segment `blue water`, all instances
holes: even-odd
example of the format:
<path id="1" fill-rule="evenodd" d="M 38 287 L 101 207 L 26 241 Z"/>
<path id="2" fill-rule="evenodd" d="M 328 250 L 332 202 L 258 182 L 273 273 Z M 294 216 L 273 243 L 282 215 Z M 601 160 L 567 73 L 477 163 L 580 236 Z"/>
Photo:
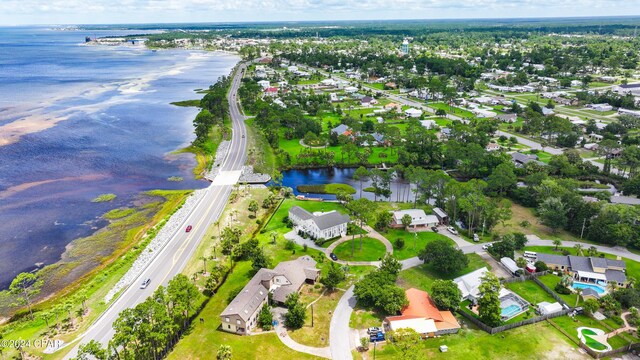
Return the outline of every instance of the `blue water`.
<path id="1" fill-rule="evenodd" d="M 195 180 L 191 172 L 195 162 L 192 155 L 171 155 L 174 150 L 184 147 L 194 139 L 192 121 L 198 109 L 172 106 L 169 102 L 202 97 L 193 90 L 207 87 L 223 75 L 227 75 L 238 60 L 235 56 L 201 52 L 176 50 L 152 52 L 141 46 L 83 46 L 85 36 L 125 35 L 124 31 L 55 31 L 42 27 L 0 28 L 0 287 L 4 287 L 17 273 L 56 262 L 72 240 L 91 234 L 105 225 L 100 216 L 112 208 L 131 204 L 140 192 L 152 189 L 190 189 L 206 187 L 207 182 Z M 7 142 L 8 125 L 26 118 L 41 131 L 20 131 Z M 115 202 L 97 204 L 90 201 L 101 193 L 115 193 L 118 197 Z M 183 176 L 184 182 L 168 182 L 170 176 Z M 44 123 L 48 124 L 46 129 L 38 127 Z"/>
<path id="2" fill-rule="evenodd" d="M 521 307 L 515 304 L 513 304 L 501 309 L 501 316 L 507 318 L 511 317 L 522 310 Z"/>
<path id="3" fill-rule="evenodd" d="M 594 284 L 583 283 L 579 282 L 574 282 L 572 286 L 575 289 L 583 289 L 588 288 L 592 289 L 598 293 L 600 295 L 604 294 L 606 292 L 605 288 L 602 287 Z"/>

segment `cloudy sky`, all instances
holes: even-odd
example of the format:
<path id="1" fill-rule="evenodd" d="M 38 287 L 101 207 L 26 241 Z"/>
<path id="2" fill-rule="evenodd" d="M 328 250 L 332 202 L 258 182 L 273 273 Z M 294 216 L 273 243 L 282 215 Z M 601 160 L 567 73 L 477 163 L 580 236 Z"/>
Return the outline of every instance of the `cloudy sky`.
<path id="1" fill-rule="evenodd" d="M 306 20 L 428 19 L 473 18 L 554 17 L 571 16 L 640 15 L 640 0 L 91 0 L 0 0 L 0 25 L 35 24 L 147 23 L 152 22 L 231 22 L 254 21 Z"/>

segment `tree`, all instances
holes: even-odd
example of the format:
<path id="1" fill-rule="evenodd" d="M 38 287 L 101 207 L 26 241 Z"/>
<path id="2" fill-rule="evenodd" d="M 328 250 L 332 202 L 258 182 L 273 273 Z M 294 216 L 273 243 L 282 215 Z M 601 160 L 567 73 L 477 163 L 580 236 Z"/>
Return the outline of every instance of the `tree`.
<path id="1" fill-rule="evenodd" d="M 378 270 L 387 274 L 389 274 L 394 277 L 397 277 L 399 273 L 402 269 L 402 264 L 394 257 L 390 253 L 386 253 L 381 262 L 380 266 Z"/>
<path id="2" fill-rule="evenodd" d="M 512 239 L 506 238 L 501 241 L 495 242 L 493 244 L 487 251 L 495 257 L 495 258 L 500 259 L 504 257 L 514 258 L 514 245 Z"/>
<path id="3" fill-rule="evenodd" d="M 453 274 L 465 268 L 468 264 L 468 259 L 462 251 L 453 247 L 446 239 L 438 239 L 427 244 L 424 250 L 419 253 L 418 257 L 426 263 L 431 263 L 435 270 L 443 274 Z"/>
<path id="4" fill-rule="evenodd" d="M 365 336 L 364 336 L 360 338 L 360 346 L 362 351 L 368 351 L 370 342 L 369 338 Z"/>
<path id="5" fill-rule="evenodd" d="M 320 282 L 331 291 L 335 289 L 340 282 L 344 281 L 345 277 L 345 273 L 343 269 L 334 262 L 330 262 L 327 274 L 320 279 Z"/>
<path id="6" fill-rule="evenodd" d="M 391 212 L 387 211 L 382 211 L 377 214 L 375 226 L 378 231 L 384 231 L 389 225 L 393 219 L 393 216 Z"/>
<path id="7" fill-rule="evenodd" d="M 370 172 L 365 167 L 361 166 L 354 172 L 353 178 L 354 180 L 359 181 L 360 187 L 359 192 L 359 196 L 362 197 L 362 188 L 363 182 L 368 180 L 370 176 Z"/>
<path id="8" fill-rule="evenodd" d="M 555 247 L 555 250 L 558 251 L 559 246 L 563 245 L 562 244 L 562 241 L 559 239 L 554 239 L 552 242 Z"/>
<path id="9" fill-rule="evenodd" d="M 598 310 L 600 305 L 599 304 L 597 300 L 593 299 L 589 299 L 585 300 L 582 306 L 584 310 L 588 315 L 592 315 L 594 313 Z"/>
<path id="10" fill-rule="evenodd" d="M 218 349 L 216 355 L 216 360 L 231 360 L 232 358 L 232 350 L 231 346 L 227 345 L 221 344 Z"/>
<path id="11" fill-rule="evenodd" d="M 550 197 L 545 199 L 538 209 L 538 212 L 543 224 L 550 227 L 554 233 L 557 232 L 557 229 L 562 228 L 566 226 L 568 221 L 567 214 L 567 210 L 563 202 L 560 198 L 556 197 Z"/>
<path id="12" fill-rule="evenodd" d="M 265 303 L 262 308 L 258 316 L 258 324 L 262 329 L 266 331 L 270 330 L 272 326 L 273 320 L 272 313 L 271 315 L 269 304 Z"/>
<path id="13" fill-rule="evenodd" d="M 412 222 L 412 218 L 409 214 L 405 214 L 401 219 L 401 222 L 405 229 L 409 227 L 410 226 Z"/>
<path id="14" fill-rule="evenodd" d="M 33 319 L 32 302 L 34 297 L 40 292 L 43 282 L 36 274 L 24 272 L 17 275 L 9 286 L 9 292 L 17 296 L 17 302 L 22 305 L 27 305 L 31 319 Z"/>
<path id="15" fill-rule="evenodd" d="M 517 232 L 512 234 L 512 238 L 514 249 L 518 250 L 522 250 L 525 246 L 528 241 L 527 236 L 522 233 Z"/>
<path id="16" fill-rule="evenodd" d="M 254 213 L 254 219 L 257 215 L 257 212 L 259 208 L 258 202 L 256 200 L 252 199 L 249 203 L 248 208 L 249 211 Z"/>
<path id="17" fill-rule="evenodd" d="M 520 268 L 524 268 L 528 265 L 527 260 L 522 257 L 520 257 L 516 259 L 516 265 Z"/>
<path id="18" fill-rule="evenodd" d="M 480 319 L 486 324 L 493 327 L 500 325 L 501 321 L 501 310 L 499 296 L 500 286 L 500 282 L 496 275 L 490 272 L 486 272 L 484 276 L 481 279 L 481 283 L 478 289 L 479 289 L 478 309 Z"/>
<path id="19" fill-rule="evenodd" d="M 460 301 L 462 294 L 459 288 L 453 281 L 449 280 L 435 280 L 431 288 L 431 297 L 438 308 L 448 309 L 453 311 L 458 309 Z"/>
<path id="20" fill-rule="evenodd" d="M 257 273 L 260 269 L 265 268 L 269 268 L 270 266 L 270 260 L 264 252 L 262 248 L 255 248 L 251 257 L 252 261 L 252 270 Z"/>
<path id="21" fill-rule="evenodd" d="M 503 163 L 497 166 L 489 176 L 487 180 L 488 188 L 493 191 L 496 192 L 499 196 L 503 196 L 508 190 L 514 188 L 517 182 L 517 178 L 515 174 L 515 166 L 510 162 L 508 163 Z"/>
<path id="22" fill-rule="evenodd" d="M 285 302 L 287 307 L 288 311 L 285 315 L 285 325 L 289 328 L 294 329 L 298 329 L 303 326 L 307 316 L 306 312 L 306 308 L 303 303 L 299 302 L 299 297 L 297 293 L 291 293 L 287 298 Z"/>
<path id="23" fill-rule="evenodd" d="M 583 254 L 583 245 L 579 244 L 575 244 L 574 247 L 575 251 L 576 249 L 576 253 L 578 256 L 582 256 Z"/>
<path id="24" fill-rule="evenodd" d="M 92 340 L 87 343 L 80 345 L 78 350 L 77 357 L 73 360 L 86 360 L 93 359 L 102 360 L 106 360 L 109 358 L 107 352 L 98 341 Z"/>
<path id="25" fill-rule="evenodd" d="M 408 360 L 416 360 L 421 358 L 420 344 L 421 340 L 421 336 L 414 329 L 408 328 L 401 328 L 392 332 L 389 337 L 392 339 L 394 347 L 397 349 L 400 354 L 399 359 Z"/>

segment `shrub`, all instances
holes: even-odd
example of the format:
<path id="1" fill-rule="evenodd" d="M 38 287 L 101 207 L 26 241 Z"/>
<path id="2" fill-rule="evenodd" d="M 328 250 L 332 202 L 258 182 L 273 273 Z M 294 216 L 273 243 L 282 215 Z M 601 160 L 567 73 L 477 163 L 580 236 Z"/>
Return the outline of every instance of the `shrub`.
<path id="1" fill-rule="evenodd" d="M 308 247 L 307 244 L 303 244 L 303 251 L 306 252 L 307 252 Z"/>
<path id="2" fill-rule="evenodd" d="M 561 251 L 564 256 L 566 256 L 570 255 L 570 252 L 568 250 L 564 249 Z"/>
<path id="3" fill-rule="evenodd" d="M 571 294 L 571 290 L 564 286 L 560 283 L 558 283 L 555 287 L 554 289 L 557 293 L 565 295 L 567 295 Z"/>
<path id="4" fill-rule="evenodd" d="M 403 248 L 405 244 L 405 240 L 402 238 L 398 238 L 395 240 L 395 244 L 397 249 L 401 249 Z"/>
<path id="5" fill-rule="evenodd" d="M 295 242 L 292 240 L 287 240 L 285 243 L 285 249 L 288 250 L 294 250 L 295 248 Z"/>

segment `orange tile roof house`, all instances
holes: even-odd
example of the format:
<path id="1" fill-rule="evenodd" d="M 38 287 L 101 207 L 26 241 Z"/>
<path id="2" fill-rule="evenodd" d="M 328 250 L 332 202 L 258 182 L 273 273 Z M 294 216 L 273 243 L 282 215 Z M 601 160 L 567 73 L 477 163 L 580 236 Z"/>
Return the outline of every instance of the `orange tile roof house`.
<path id="1" fill-rule="evenodd" d="M 454 315 L 449 311 L 440 311 L 432 300 L 427 292 L 413 288 L 411 288 L 405 291 L 410 304 L 401 311 L 402 315 L 387 317 L 384 321 L 385 327 L 389 330 L 396 330 L 400 328 L 412 328 L 423 337 L 432 337 L 447 334 L 457 333 L 460 328 L 460 326 Z"/>

